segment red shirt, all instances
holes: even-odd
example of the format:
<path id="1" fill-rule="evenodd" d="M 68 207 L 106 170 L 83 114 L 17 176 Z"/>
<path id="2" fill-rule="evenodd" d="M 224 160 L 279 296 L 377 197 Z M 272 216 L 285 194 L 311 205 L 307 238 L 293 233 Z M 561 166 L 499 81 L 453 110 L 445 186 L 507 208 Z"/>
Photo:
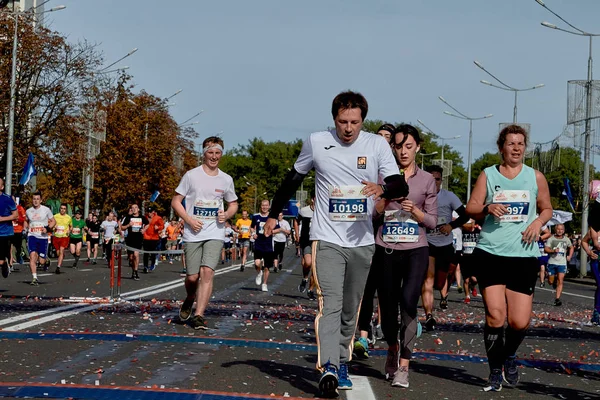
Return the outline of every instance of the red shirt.
<path id="1" fill-rule="evenodd" d="M 18 215 L 18 219 L 12 221 L 14 230 L 14 233 L 17 234 L 22 233 L 24 228 L 24 223 L 26 216 L 26 212 L 24 208 L 19 204 L 17 207 Z"/>
<path id="2" fill-rule="evenodd" d="M 150 220 L 147 228 L 142 237 L 147 240 L 159 240 L 159 234 L 164 228 L 164 222 L 162 218 L 156 214 Z"/>

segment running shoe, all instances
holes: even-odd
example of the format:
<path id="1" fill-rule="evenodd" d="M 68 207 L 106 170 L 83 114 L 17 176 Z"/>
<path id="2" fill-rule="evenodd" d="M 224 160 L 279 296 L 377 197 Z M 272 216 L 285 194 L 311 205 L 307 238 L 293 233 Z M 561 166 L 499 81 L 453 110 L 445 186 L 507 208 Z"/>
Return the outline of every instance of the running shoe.
<path id="1" fill-rule="evenodd" d="M 298 291 L 301 293 L 304 293 L 306 290 L 308 284 L 308 280 L 306 279 L 302 279 L 301 283 L 298 287 Z"/>
<path id="2" fill-rule="evenodd" d="M 315 300 L 317 299 L 316 296 L 315 292 L 312 290 L 308 290 L 307 293 L 307 297 L 311 300 Z"/>
<path id="3" fill-rule="evenodd" d="M 240 267 L 240 272 L 244 272 L 245 267 L 242 263 Z"/>
<path id="4" fill-rule="evenodd" d="M 477 290 L 476 285 L 473 285 L 471 289 L 471 296 L 473 297 L 477 297 L 478 293 Z"/>
<path id="5" fill-rule="evenodd" d="M 422 334 L 423 331 L 422 326 L 420 322 L 421 321 L 417 321 L 417 328 L 416 337 L 419 338 Z"/>
<path id="6" fill-rule="evenodd" d="M 444 296 L 446 297 L 442 297 L 440 301 L 440 308 L 444 310 L 446 310 L 448 307 L 448 296 Z"/>
<path id="7" fill-rule="evenodd" d="M 157 265 L 150 265 L 148 269 L 149 272 L 153 272 L 155 270 L 156 266 Z"/>
<path id="8" fill-rule="evenodd" d="M 466 304 L 470 304 L 471 300 L 471 299 L 468 295 L 466 298 L 465 296 L 464 303 Z"/>
<path id="9" fill-rule="evenodd" d="M 9 266 L 6 262 L 1 265 L 2 275 L 4 278 L 8 278 L 8 277 L 10 273 L 10 268 Z"/>
<path id="10" fill-rule="evenodd" d="M 255 279 L 255 284 L 257 285 L 261 285 L 262 281 L 263 271 L 261 270 L 257 275 Z"/>
<path id="11" fill-rule="evenodd" d="M 278 271 L 281 271 L 283 267 L 282 263 L 279 263 L 278 269 L 280 270 Z"/>
<path id="12" fill-rule="evenodd" d="M 595 310 L 593 313 L 592 317 L 590 321 L 593 325 L 600 325 L 600 314 L 599 312 Z"/>
<path id="13" fill-rule="evenodd" d="M 457 286 L 457 292 L 459 293 L 463 293 L 463 287 L 461 286 Z"/>
<path id="14" fill-rule="evenodd" d="M 132 274 L 132 279 L 137 281 L 140 280 L 139 274 L 137 272 L 136 270 L 136 272 Z"/>
<path id="15" fill-rule="evenodd" d="M 264 292 L 268 292 L 268 287 L 266 283 L 263 283 L 261 286 L 261 291 Z"/>
<path id="16" fill-rule="evenodd" d="M 425 324 L 424 323 L 426 331 L 432 331 L 434 330 L 436 325 L 436 321 L 433 317 L 432 314 L 427 314 Z"/>
<path id="17" fill-rule="evenodd" d="M 362 337 L 359 338 L 359 339 L 355 341 L 353 354 L 355 355 L 357 359 L 361 360 L 365 360 L 369 358 L 368 348 L 368 344 L 366 339 Z"/>
<path id="18" fill-rule="evenodd" d="M 143 273 L 147 274 L 148 272 L 148 268 L 144 266 L 143 269 Z"/>
<path id="19" fill-rule="evenodd" d="M 390 347 L 387 352 L 387 356 L 384 368 L 386 380 L 392 380 L 399 367 L 399 353 L 398 349 L 399 345 L 394 350 Z"/>
<path id="20" fill-rule="evenodd" d="M 195 299 L 193 298 L 186 298 L 182 304 L 179 311 L 179 317 L 181 321 L 185 321 L 189 319 L 192 313 L 192 309 Z"/>
<path id="21" fill-rule="evenodd" d="M 96 265 L 97 263 L 96 259 L 95 258 L 92 262 L 93 265 Z"/>
<path id="22" fill-rule="evenodd" d="M 348 374 L 348 367 L 346 363 L 341 363 L 340 365 L 338 377 L 338 388 L 341 390 L 351 390 L 353 386 L 353 384 Z"/>
<path id="23" fill-rule="evenodd" d="M 518 367 L 516 359 L 516 356 L 512 356 L 507 358 L 507 359 L 504 363 L 504 369 L 503 376 L 504 380 L 508 385 L 513 387 L 517 385 L 519 381 L 519 374 Z"/>
<path id="24" fill-rule="evenodd" d="M 337 389 L 339 384 L 338 371 L 336 367 L 327 362 L 324 366 L 322 374 L 319 380 L 319 385 L 320 397 L 329 398 L 334 398 L 338 397 L 338 393 Z"/>
<path id="25" fill-rule="evenodd" d="M 208 330 L 208 327 L 205 320 L 202 316 L 196 315 L 190 319 L 190 326 L 196 330 Z"/>
<path id="26" fill-rule="evenodd" d="M 55 274 L 60 274 L 61 272 L 61 267 L 59 266 L 58 265 L 55 271 Z"/>
<path id="27" fill-rule="evenodd" d="M 272 273 L 273 272 L 274 273 L 278 273 L 278 268 L 279 267 L 275 266 L 274 265 Z"/>
<path id="28" fill-rule="evenodd" d="M 382 340 L 384 339 L 384 335 L 380 324 L 379 324 L 375 326 L 375 338 L 378 340 Z"/>
<path id="29" fill-rule="evenodd" d="M 31 286 L 39 286 L 39 282 L 37 278 L 34 278 L 30 283 Z"/>
<path id="30" fill-rule="evenodd" d="M 561 302 L 560 298 L 556 298 L 558 299 L 555 299 L 554 304 L 554 306 L 562 306 L 562 300 Z"/>
<path id="31" fill-rule="evenodd" d="M 545 281 L 542 281 L 540 284 L 540 288 L 544 288 L 545 286 Z"/>
<path id="32" fill-rule="evenodd" d="M 490 373 L 488 381 L 486 385 L 483 389 L 484 392 L 494 391 L 498 392 L 502 390 L 502 385 L 503 377 L 502 370 L 500 369 L 493 369 Z"/>
<path id="33" fill-rule="evenodd" d="M 392 381 L 391 386 L 396 387 L 400 387 L 407 388 L 409 387 L 408 374 L 408 367 L 406 366 L 401 366 L 395 373 Z"/>

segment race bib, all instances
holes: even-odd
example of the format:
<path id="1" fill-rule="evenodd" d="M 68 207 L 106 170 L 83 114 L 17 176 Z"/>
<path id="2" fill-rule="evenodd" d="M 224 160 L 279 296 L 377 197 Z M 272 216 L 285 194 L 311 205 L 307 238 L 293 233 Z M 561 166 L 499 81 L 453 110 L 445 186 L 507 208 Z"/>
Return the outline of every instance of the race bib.
<path id="1" fill-rule="evenodd" d="M 364 186 L 360 185 L 354 186 L 329 186 L 329 216 L 332 221 L 352 222 L 357 221 L 362 221 L 367 219 L 367 197 L 360 193 Z"/>
<path id="2" fill-rule="evenodd" d="M 241 231 L 244 234 L 248 233 L 250 229 L 249 226 L 242 226 Z"/>
<path id="3" fill-rule="evenodd" d="M 141 231 L 143 226 L 143 222 L 142 218 L 131 218 L 131 226 L 132 232 L 139 232 Z"/>
<path id="4" fill-rule="evenodd" d="M 495 204 L 502 204 L 507 207 L 508 213 L 499 218 L 499 222 L 525 222 L 528 220 L 528 216 L 530 201 L 530 192 L 527 190 L 502 190 L 494 193 L 492 201 Z"/>
<path id="5" fill-rule="evenodd" d="M 42 222 L 31 222 L 29 227 L 29 231 L 32 233 L 37 233 L 41 234 L 45 233 L 45 224 Z"/>
<path id="6" fill-rule="evenodd" d="M 99 233 L 97 232 L 90 232 L 90 235 L 92 239 L 97 239 L 99 237 Z"/>
<path id="7" fill-rule="evenodd" d="M 427 235 L 430 236 L 447 236 L 442 232 L 440 230 L 440 228 L 448 223 L 446 217 L 444 216 L 438 216 L 436 228 L 427 231 Z"/>
<path id="8" fill-rule="evenodd" d="M 56 226 L 56 233 L 57 237 L 59 235 L 64 235 L 66 230 L 64 226 Z"/>
<path id="9" fill-rule="evenodd" d="M 544 242 L 539 241 L 538 244 L 540 253 L 540 257 L 544 257 L 549 255 L 546 253 L 545 252 L 545 246 Z"/>
<path id="10" fill-rule="evenodd" d="M 197 219 L 204 220 L 216 220 L 220 209 L 222 205 L 221 200 L 202 200 L 198 199 L 194 204 L 193 211 L 194 215 Z"/>
<path id="11" fill-rule="evenodd" d="M 382 237 L 384 242 L 391 243 L 414 243 L 418 241 L 419 237 L 419 230 L 418 223 L 411 218 L 411 214 L 401 210 L 386 210 L 385 213 L 384 222 L 382 230 Z"/>
<path id="12" fill-rule="evenodd" d="M 259 222 L 258 229 L 257 233 L 260 235 L 264 235 L 264 227 L 266 223 L 267 222 Z"/>
<path id="13" fill-rule="evenodd" d="M 72 232 L 73 235 L 79 235 L 81 233 L 81 229 L 78 227 L 73 227 Z"/>
<path id="14" fill-rule="evenodd" d="M 474 249 L 476 248 L 479 236 L 479 234 L 471 233 L 467 233 L 469 234 L 463 234 L 462 241 L 463 239 L 463 254 L 472 254 Z"/>

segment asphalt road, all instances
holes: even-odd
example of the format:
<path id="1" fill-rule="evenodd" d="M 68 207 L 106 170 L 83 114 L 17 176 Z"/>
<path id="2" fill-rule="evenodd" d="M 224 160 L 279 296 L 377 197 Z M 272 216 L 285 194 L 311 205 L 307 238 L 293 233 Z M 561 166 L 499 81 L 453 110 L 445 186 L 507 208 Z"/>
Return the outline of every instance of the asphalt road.
<path id="1" fill-rule="evenodd" d="M 124 268 L 120 301 L 110 302 L 109 270 L 104 260 L 95 265 L 85 264 L 75 271 L 66 261 L 62 275 L 40 274 L 40 287 L 29 286 L 31 276 L 26 267 L 0 281 L 0 353 L 0 395 L 8 398 L 181 399 L 314 398 L 317 392 L 316 351 L 313 323 L 317 305 L 296 289 L 301 277 L 299 261 L 291 250 L 286 252 L 282 271 L 269 278 L 269 292 L 261 292 L 254 282 L 255 273 L 251 265 L 240 273 L 239 262 L 220 265 L 215 280 L 213 297 L 207 313 L 210 331 L 196 331 L 178 320 L 179 300 L 184 298 L 181 264 L 160 263 L 154 273 L 141 274 L 141 281 L 131 280 L 128 268 Z M 411 364 L 409 389 L 392 388 L 383 378 L 386 343 L 377 342 L 369 360 L 353 362 L 350 367 L 356 388 L 341 394 L 341 399 L 421 399 L 427 397 L 445 399 L 540 399 L 544 398 L 575 399 L 600 398 L 600 328 L 588 325 L 595 287 L 566 282 L 562 307 L 553 307 L 554 292 L 547 288 L 536 290 L 532 327 L 519 353 L 522 381 L 518 388 L 505 388 L 500 393 L 485 393 L 480 390 L 488 375 L 482 338 L 483 308 L 480 296 L 467 305 L 462 301 L 463 295 L 452 290 L 448 311 L 435 310 L 438 330 L 423 334 L 417 341 L 415 359 Z"/>

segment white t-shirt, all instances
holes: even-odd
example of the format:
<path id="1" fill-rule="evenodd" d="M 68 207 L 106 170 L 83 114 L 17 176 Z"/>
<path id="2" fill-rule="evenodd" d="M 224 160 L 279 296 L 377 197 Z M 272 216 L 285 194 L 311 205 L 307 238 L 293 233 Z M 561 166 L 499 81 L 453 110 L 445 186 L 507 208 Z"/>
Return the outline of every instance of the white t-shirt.
<path id="1" fill-rule="evenodd" d="M 101 227 L 104 231 L 104 238 L 107 239 L 112 239 L 114 235 L 114 232 L 118 225 L 119 224 L 115 221 L 108 221 L 106 220 L 102 222 Z"/>
<path id="2" fill-rule="evenodd" d="M 230 243 L 234 232 L 232 228 L 231 227 L 227 227 L 226 226 L 225 231 L 224 243 Z"/>
<path id="3" fill-rule="evenodd" d="M 370 245 L 374 243 L 372 220 L 374 203 L 372 198 L 365 199 L 360 195 L 361 181 L 378 182 L 379 177 L 385 178 L 400 173 L 389 145 L 383 137 L 362 131 L 355 142 L 349 145 L 340 141 L 334 129 L 327 131 L 313 133 L 305 140 L 300 154 L 294 166 L 295 170 L 302 174 L 307 174 L 313 167 L 316 172 L 315 182 L 316 204 L 310 235 L 310 240 L 321 240 L 345 247 L 352 247 Z M 340 215 L 338 201 L 348 201 L 347 205 L 351 211 L 358 211 L 358 216 L 344 220 L 336 219 L 336 215 Z M 339 199 L 337 197 L 340 191 L 345 198 Z"/>
<path id="4" fill-rule="evenodd" d="M 287 240 L 287 236 L 284 232 L 279 232 L 273 236 L 275 242 L 286 242 Z M 291 231 L 291 228 L 289 223 L 284 219 L 280 221 L 278 221 L 280 228 L 289 232 Z"/>
<path id="5" fill-rule="evenodd" d="M 436 229 L 427 229 L 427 239 L 428 243 L 438 247 L 453 244 L 453 234 L 447 235 L 443 234 L 439 229 L 442 225 L 449 224 L 452 220 L 452 212 L 462 206 L 461 202 L 455 194 L 442 188 L 437 196 L 438 204 L 438 219 Z"/>
<path id="6" fill-rule="evenodd" d="M 229 202 L 233 202 L 237 200 L 235 192 L 233 180 L 231 176 L 219 170 L 216 176 L 206 175 L 202 165 L 185 173 L 179 185 L 176 189 L 176 193 L 185 196 L 186 211 L 188 215 L 202 220 L 203 226 L 199 232 L 194 232 L 192 228 L 186 223 L 184 227 L 184 231 L 183 238 L 184 242 L 196 242 L 208 240 L 225 240 L 225 223 L 221 224 L 217 222 L 217 214 L 219 210 L 224 210 L 223 201 Z"/>
<path id="7" fill-rule="evenodd" d="M 31 236 L 42 239 L 47 239 L 48 235 L 44 227 L 49 225 L 48 221 L 54 217 L 50 209 L 43 205 L 38 208 L 30 207 L 26 212 L 28 223 L 28 236 Z"/>

